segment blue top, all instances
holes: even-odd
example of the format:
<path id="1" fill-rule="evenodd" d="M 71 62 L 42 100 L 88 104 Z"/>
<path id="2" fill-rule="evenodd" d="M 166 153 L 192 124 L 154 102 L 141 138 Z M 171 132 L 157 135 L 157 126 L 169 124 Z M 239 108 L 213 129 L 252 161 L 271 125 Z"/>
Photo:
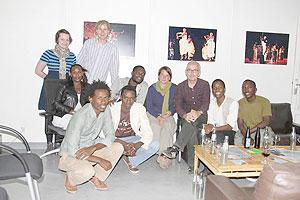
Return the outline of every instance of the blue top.
<path id="1" fill-rule="evenodd" d="M 145 105 L 147 112 L 149 112 L 152 116 L 157 117 L 161 114 L 162 111 L 163 97 L 156 89 L 156 82 L 149 87 L 148 92 L 146 98 Z M 176 85 L 172 83 L 171 88 L 170 86 L 169 105 L 169 109 L 168 109 L 174 116 L 175 110 L 175 97 Z"/>
<path id="2" fill-rule="evenodd" d="M 46 50 L 42 55 L 40 59 L 42 61 L 46 63 L 47 63 L 48 71 L 51 75 L 51 72 L 53 72 L 57 73 L 57 77 L 58 79 L 59 65 L 60 67 L 59 57 L 55 54 L 53 50 Z M 72 65 L 76 63 L 76 57 L 74 53 L 70 52 L 67 58 L 66 59 L 66 74 L 69 74 L 70 69 Z"/>
<path id="3" fill-rule="evenodd" d="M 59 65 L 60 67 L 59 57 L 55 54 L 53 50 L 46 50 L 42 55 L 40 59 L 42 61 L 46 63 L 48 68 L 48 73 L 46 77 L 46 78 L 55 79 L 59 79 Z M 72 65 L 76 63 L 76 57 L 74 53 L 70 52 L 67 58 L 66 59 L 66 78 L 70 77 L 69 76 L 69 72 Z M 38 109 L 41 110 L 45 110 L 45 101 L 44 86 L 43 86 L 41 91 L 38 105 Z"/>

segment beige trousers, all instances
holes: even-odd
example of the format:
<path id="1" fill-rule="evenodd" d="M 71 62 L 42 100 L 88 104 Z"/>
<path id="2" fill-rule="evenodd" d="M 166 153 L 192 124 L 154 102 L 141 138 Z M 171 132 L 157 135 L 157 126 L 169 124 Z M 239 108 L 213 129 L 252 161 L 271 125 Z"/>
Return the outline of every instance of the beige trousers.
<path id="1" fill-rule="evenodd" d="M 169 147 L 171 147 L 173 144 L 173 136 L 176 130 L 176 124 L 175 120 L 173 116 L 168 117 L 163 125 L 160 125 L 158 121 L 155 117 L 148 113 L 147 114 L 147 115 L 149 119 L 151 128 L 153 132 L 153 140 L 155 140 L 159 141 L 160 145 L 159 151 L 156 153 L 160 154 Z"/>
<path id="2" fill-rule="evenodd" d="M 110 147 L 106 147 L 96 151 L 92 154 L 94 155 L 110 161 L 112 165 L 112 169 L 106 171 L 98 164 L 93 163 L 86 160 L 80 160 L 66 154 L 63 154 L 60 159 L 58 168 L 61 170 L 66 172 L 69 180 L 72 185 L 77 185 L 85 182 L 92 178 L 94 176 L 96 176 L 99 180 L 104 181 L 105 181 L 122 155 L 124 150 L 122 145 L 119 143 L 114 142 Z"/>

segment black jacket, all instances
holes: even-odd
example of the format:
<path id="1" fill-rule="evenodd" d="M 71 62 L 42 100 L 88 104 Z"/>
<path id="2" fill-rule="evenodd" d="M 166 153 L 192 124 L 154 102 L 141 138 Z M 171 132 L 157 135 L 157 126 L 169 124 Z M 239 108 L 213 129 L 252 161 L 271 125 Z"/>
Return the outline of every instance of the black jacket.
<path id="1" fill-rule="evenodd" d="M 68 82 L 64 84 L 63 83 L 59 90 L 54 102 L 55 114 L 57 116 L 61 117 L 68 113 L 75 108 L 78 102 L 78 98 L 77 94 L 75 90 L 72 82 Z M 88 97 L 86 93 L 86 88 L 88 84 L 87 82 L 86 84 L 82 84 L 80 98 L 80 102 L 81 106 L 85 105 L 88 101 Z"/>

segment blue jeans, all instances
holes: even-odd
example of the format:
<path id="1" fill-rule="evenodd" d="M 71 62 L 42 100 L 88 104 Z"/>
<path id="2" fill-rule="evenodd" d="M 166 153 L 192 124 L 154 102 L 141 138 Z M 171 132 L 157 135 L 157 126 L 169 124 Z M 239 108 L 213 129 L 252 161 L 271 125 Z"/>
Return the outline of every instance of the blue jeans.
<path id="1" fill-rule="evenodd" d="M 132 157 L 128 156 L 129 160 L 134 167 L 136 167 L 148 159 L 153 155 L 159 150 L 159 142 L 155 140 L 149 144 L 148 149 L 146 149 L 142 147 L 139 148 L 136 153 L 136 156 Z M 127 137 L 117 138 L 128 143 L 136 143 L 140 141 L 142 137 L 138 136 L 131 136 Z"/>

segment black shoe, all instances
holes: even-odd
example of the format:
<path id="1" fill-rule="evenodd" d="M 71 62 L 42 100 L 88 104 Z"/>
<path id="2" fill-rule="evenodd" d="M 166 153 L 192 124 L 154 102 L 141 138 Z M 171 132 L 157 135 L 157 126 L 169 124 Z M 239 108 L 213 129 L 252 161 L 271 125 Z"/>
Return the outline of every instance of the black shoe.
<path id="1" fill-rule="evenodd" d="M 55 148 L 56 150 L 56 148 L 60 148 L 61 144 L 62 143 L 56 142 L 54 146 Z"/>
<path id="2" fill-rule="evenodd" d="M 172 159 L 176 158 L 177 155 L 179 150 L 178 147 L 174 146 L 170 147 L 168 147 L 167 150 L 163 151 L 162 154 L 167 157 L 167 158 Z"/>
<path id="3" fill-rule="evenodd" d="M 46 147 L 45 153 L 54 149 L 53 143 L 51 142 L 47 144 L 47 149 Z"/>

